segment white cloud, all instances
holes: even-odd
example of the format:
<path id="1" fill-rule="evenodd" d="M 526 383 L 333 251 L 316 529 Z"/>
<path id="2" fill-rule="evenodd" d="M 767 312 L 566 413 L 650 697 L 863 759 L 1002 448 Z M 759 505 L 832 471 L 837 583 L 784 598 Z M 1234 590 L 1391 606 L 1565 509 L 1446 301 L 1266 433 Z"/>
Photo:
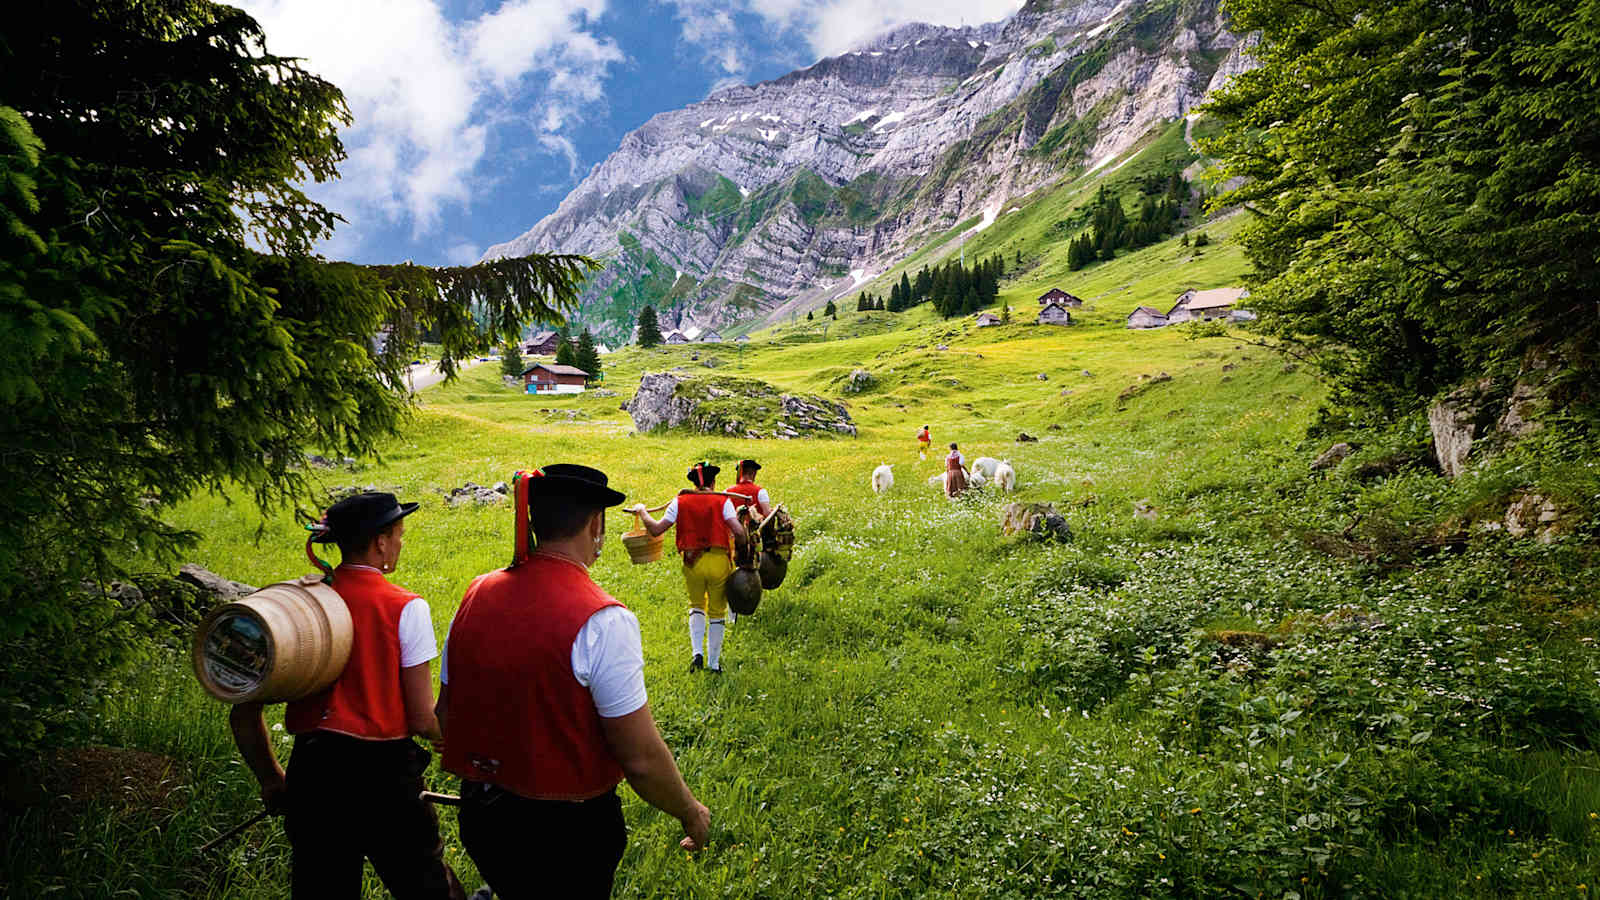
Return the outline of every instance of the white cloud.
<path id="1" fill-rule="evenodd" d="M 607 0 L 505 0 L 475 19 L 454 23 L 445 16 L 438 0 L 237 0 L 264 28 L 270 53 L 304 58 L 306 67 L 342 89 L 355 121 L 342 135 L 349 155 L 336 184 L 312 187 L 313 194 L 352 222 L 346 230 L 359 231 L 359 222 L 409 225 L 415 238 L 436 230 L 444 207 L 469 204 L 476 186 L 492 179 L 478 171 L 490 147 L 493 128 L 519 124 L 532 129 L 537 143 L 577 168 L 568 130 L 584 107 L 602 99 L 608 68 L 623 58 L 613 42 L 593 32 L 592 23 L 604 12 Z M 346 250 L 352 235 L 341 235 L 336 247 Z"/>
<path id="2" fill-rule="evenodd" d="M 478 245 L 467 241 L 459 241 L 446 248 L 445 255 L 448 262 L 453 265 L 465 266 L 474 264 L 481 258 L 482 250 Z"/>
<path id="3" fill-rule="evenodd" d="M 1022 0 L 719 0 L 659 0 L 673 8 L 683 24 L 682 38 L 701 49 L 707 60 L 739 59 L 743 51 L 732 17 L 735 12 L 756 16 L 777 31 L 793 31 L 802 37 L 818 58 L 840 54 L 890 28 L 914 22 L 951 26 L 984 24 L 1008 17 L 1022 7 Z M 740 74 L 744 69 L 721 64 L 725 74 Z"/>

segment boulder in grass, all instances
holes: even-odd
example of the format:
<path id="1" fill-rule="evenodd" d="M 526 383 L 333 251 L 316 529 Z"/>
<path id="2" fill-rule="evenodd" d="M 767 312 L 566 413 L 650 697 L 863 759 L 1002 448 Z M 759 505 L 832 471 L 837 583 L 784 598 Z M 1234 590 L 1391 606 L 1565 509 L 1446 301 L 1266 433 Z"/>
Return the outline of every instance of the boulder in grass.
<path id="1" fill-rule="evenodd" d="M 1053 540 L 1063 543 L 1070 542 L 1073 538 L 1070 526 L 1053 504 L 1013 502 L 1007 505 L 1001 513 L 1001 531 L 1007 535 L 1026 533 L 1042 539 Z"/>

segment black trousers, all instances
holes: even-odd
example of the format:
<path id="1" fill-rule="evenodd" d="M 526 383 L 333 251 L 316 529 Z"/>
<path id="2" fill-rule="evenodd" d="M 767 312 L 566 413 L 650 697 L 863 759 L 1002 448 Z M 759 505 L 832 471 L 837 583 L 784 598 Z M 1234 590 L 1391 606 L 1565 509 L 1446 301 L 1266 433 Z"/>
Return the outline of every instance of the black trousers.
<path id="1" fill-rule="evenodd" d="M 463 782 L 459 824 L 462 843 L 498 899 L 519 900 L 526 898 L 609 898 L 616 870 L 626 846 L 626 825 L 615 790 L 587 801 L 571 802 L 527 799 L 492 786 Z"/>
<path id="2" fill-rule="evenodd" d="M 422 775 L 432 756 L 412 740 L 368 741 L 328 732 L 314 732 L 297 736 L 287 772 L 288 804 L 285 827 L 292 849 L 291 893 L 294 898 L 360 898 L 363 860 L 369 860 L 385 886 L 396 900 L 441 900 L 463 897 L 464 892 L 442 857 L 443 845 L 434 808 L 418 799 L 423 788 Z"/>

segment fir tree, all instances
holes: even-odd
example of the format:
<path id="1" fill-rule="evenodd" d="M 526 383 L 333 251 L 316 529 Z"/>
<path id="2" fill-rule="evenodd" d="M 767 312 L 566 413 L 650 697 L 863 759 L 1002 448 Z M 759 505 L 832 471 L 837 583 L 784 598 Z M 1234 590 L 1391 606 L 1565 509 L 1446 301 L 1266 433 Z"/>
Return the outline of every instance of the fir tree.
<path id="1" fill-rule="evenodd" d="M 639 313 L 637 323 L 637 344 L 642 348 L 652 348 L 661 344 L 663 340 L 659 327 L 658 318 L 653 306 L 645 306 Z"/>
<path id="2" fill-rule="evenodd" d="M 833 300 L 830 299 L 826 305 L 824 311 L 824 315 L 835 320 L 837 319 L 837 308 Z"/>
<path id="3" fill-rule="evenodd" d="M 575 365 L 586 372 L 592 378 L 599 376 L 602 371 L 602 364 L 591 330 L 585 326 L 580 335 L 576 353 L 576 360 Z"/>
<path id="4" fill-rule="evenodd" d="M 520 350 L 520 340 L 506 343 L 502 348 L 501 369 L 503 374 L 514 377 L 519 376 L 523 373 L 525 366 Z"/>

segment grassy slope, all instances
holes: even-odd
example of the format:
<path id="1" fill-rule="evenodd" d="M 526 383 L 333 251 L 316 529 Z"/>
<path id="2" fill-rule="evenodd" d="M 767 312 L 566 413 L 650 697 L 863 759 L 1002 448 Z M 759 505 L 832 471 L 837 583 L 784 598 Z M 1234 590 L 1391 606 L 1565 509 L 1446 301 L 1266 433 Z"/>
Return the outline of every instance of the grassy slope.
<path id="1" fill-rule="evenodd" d="M 511 527 L 506 509 L 444 509 L 439 492 L 468 480 L 491 483 L 520 468 L 565 459 L 601 465 L 634 500 L 665 501 L 691 460 L 759 457 L 771 492 L 795 511 L 801 531 L 788 582 L 731 631 L 724 678 L 688 677 L 681 576 L 672 561 L 632 567 L 614 539 L 594 575 L 641 616 L 652 707 L 691 785 L 715 813 L 715 848 L 691 859 L 675 849 L 675 824 L 624 791 L 632 833 L 617 896 L 1020 896 L 1059 891 L 1087 895 L 1477 895 L 1568 890 L 1600 866 L 1593 815 L 1600 807 L 1596 757 L 1582 740 L 1550 741 L 1535 714 L 1569 702 L 1562 685 L 1593 684 L 1593 659 L 1574 642 L 1596 628 L 1564 604 L 1565 624 L 1529 626 L 1498 589 L 1507 557 L 1536 562 L 1537 552 L 1503 542 L 1396 572 L 1329 559 L 1294 540 L 1303 526 L 1339 530 L 1353 510 L 1400 509 L 1420 520 L 1468 505 L 1484 484 L 1410 473 L 1367 495 L 1344 474 L 1305 488 L 1305 431 L 1323 394 L 1311 377 L 1230 338 L 1192 341 L 1182 331 L 1126 332 L 1119 320 L 1137 302 L 1160 306 L 1181 287 L 1238 282 L 1239 250 L 1221 240 L 1191 264 L 1169 242 L 1065 278 L 1055 251 L 1036 241 L 1054 211 L 996 223 L 996 248 L 1027 239 L 1037 260 L 1003 295 L 1023 310 L 1050 283 L 1094 299 L 1079 328 L 974 328 L 917 310 L 902 316 L 842 314 L 826 342 L 792 328 L 749 344 L 622 351 L 607 358 L 607 383 L 625 395 L 641 374 L 719 356 L 718 373 L 758 376 L 789 388 L 830 393 L 854 366 L 872 369 L 879 385 L 850 401 L 860 439 L 757 443 L 685 434 L 634 436 L 617 397 L 532 398 L 506 391 L 487 365 L 427 394 L 414 422 L 372 469 L 324 475 L 327 484 L 372 484 L 421 501 L 396 580 L 429 598 L 441 636 L 469 578 L 507 559 Z M 287 847 L 277 826 L 262 827 L 207 861 L 191 848 L 253 810 L 253 784 L 228 745 L 223 716 L 174 657 L 107 698 L 100 740 L 173 755 L 195 785 L 176 816 L 91 815 L 59 835 L 22 820 L 9 830 L 5 865 L 24 896 L 55 886 L 77 895 L 282 896 Z M 303 570 L 294 522 L 210 497 L 183 506 L 177 520 L 207 534 L 194 560 L 237 579 L 262 584 Z M 924 422 L 969 453 L 1012 459 L 1021 475 L 1018 495 L 949 503 L 924 484 L 938 462 L 917 460 L 911 435 Z M 997 513 L 1007 499 L 1052 500 L 1066 509 L 1078 540 L 1062 547 L 1000 537 Z M 1283 649 L 1233 660 L 1208 634 L 1221 627 L 1269 632 Z M 897 486 L 879 498 L 866 488 L 872 467 L 894 462 Z M 1359 613 L 1386 622 L 1382 631 L 1347 633 L 1332 625 Z M 450 859 L 471 879 L 445 812 Z M 1571 584 L 1545 583 L 1551 604 L 1580 591 Z M 1156 506 L 1157 522 L 1132 517 L 1136 500 Z M 1451 692 L 1491 698 L 1463 710 Z M 1015 444 L 1019 429 L 1043 439 Z"/>

